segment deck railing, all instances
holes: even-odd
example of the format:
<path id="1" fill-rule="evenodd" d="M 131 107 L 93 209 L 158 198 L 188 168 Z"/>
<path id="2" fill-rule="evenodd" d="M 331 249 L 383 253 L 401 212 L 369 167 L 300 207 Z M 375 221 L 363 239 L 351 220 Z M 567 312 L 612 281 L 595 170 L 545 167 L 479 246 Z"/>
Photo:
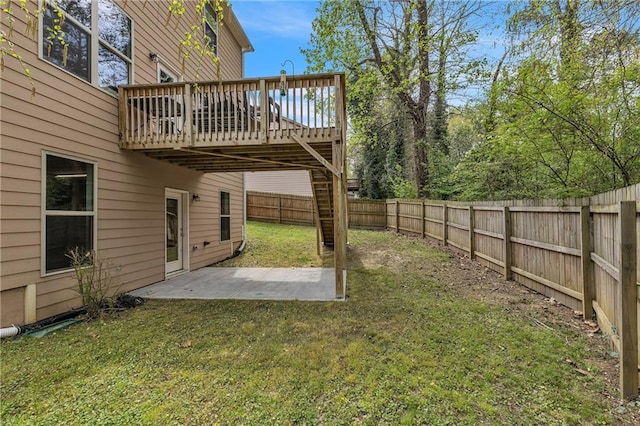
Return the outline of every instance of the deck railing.
<path id="1" fill-rule="evenodd" d="M 144 148 L 180 146 L 210 146 L 218 144 L 257 143 L 288 141 L 294 133 L 299 138 L 309 141 L 324 141 L 340 137 L 345 122 L 344 79 L 342 74 L 321 74 L 290 77 L 283 81 L 278 77 L 217 82 L 189 82 L 120 86 L 119 91 L 119 112 L 121 144 L 124 148 Z"/>

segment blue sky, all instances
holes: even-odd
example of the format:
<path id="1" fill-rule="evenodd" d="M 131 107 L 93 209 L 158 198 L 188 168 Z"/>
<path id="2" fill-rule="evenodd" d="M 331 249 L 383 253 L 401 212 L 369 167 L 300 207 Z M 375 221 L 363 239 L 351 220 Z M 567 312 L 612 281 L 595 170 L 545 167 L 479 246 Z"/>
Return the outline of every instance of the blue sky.
<path id="1" fill-rule="evenodd" d="M 316 14 L 315 9 L 320 3 L 316 0 L 231 0 L 233 10 L 255 48 L 255 52 L 245 54 L 245 77 L 262 77 L 279 75 L 281 69 L 285 69 L 288 74 L 292 74 L 295 67 L 295 74 L 302 74 L 306 68 L 305 56 L 300 53 L 300 48 L 306 46 L 310 38 L 311 30 L 311 24 Z M 293 62 L 294 66 L 287 62 L 283 68 L 281 64 L 287 59 Z"/>

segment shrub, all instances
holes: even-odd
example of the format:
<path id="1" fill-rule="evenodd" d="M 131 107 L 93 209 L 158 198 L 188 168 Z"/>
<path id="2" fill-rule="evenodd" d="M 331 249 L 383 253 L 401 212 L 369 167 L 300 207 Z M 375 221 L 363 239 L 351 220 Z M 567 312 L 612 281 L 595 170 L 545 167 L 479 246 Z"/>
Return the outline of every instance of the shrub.
<path id="1" fill-rule="evenodd" d="M 93 319 L 102 315 L 104 311 L 110 309 L 113 305 L 117 297 L 117 291 L 120 285 L 118 281 L 111 273 L 113 266 L 111 260 L 100 255 L 94 250 L 88 251 L 82 250 L 77 247 L 68 253 L 74 272 L 74 277 L 76 282 L 74 289 L 81 297 L 83 305 L 86 310 L 87 319 Z"/>

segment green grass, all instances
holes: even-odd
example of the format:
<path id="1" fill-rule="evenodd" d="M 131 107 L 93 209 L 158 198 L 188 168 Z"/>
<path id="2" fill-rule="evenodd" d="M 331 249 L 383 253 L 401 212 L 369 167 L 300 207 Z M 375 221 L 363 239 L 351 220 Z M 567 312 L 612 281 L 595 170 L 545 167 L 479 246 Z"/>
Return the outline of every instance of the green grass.
<path id="1" fill-rule="evenodd" d="M 601 395 L 606 385 L 589 359 L 588 340 L 572 330 L 547 330 L 511 310 L 460 295 L 445 282 L 438 281 L 435 270 L 454 261 L 420 242 L 382 232 L 350 231 L 348 294 L 347 302 L 183 301 L 153 301 L 115 317 L 77 325 L 43 339 L 26 338 L 2 343 L 0 421 L 3 425 L 146 424 L 239 424 L 260 425 L 283 424 L 434 424 L 493 424 L 516 425 L 545 424 L 610 424 L 616 421 Z M 222 264 L 226 266 L 326 266 L 331 259 L 330 252 L 323 260 L 315 255 L 315 231 L 311 228 L 249 223 L 249 243 L 245 254 Z M 593 374 L 584 376 L 567 367 L 568 357 Z"/>

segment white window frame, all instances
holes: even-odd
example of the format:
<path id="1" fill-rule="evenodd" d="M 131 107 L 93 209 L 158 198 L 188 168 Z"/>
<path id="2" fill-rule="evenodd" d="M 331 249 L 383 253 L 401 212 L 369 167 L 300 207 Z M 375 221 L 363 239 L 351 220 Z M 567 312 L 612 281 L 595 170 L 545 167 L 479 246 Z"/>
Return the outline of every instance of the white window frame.
<path id="1" fill-rule="evenodd" d="M 183 82 L 183 74 L 178 71 L 171 65 L 160 57 L 159 58 L 157 64 L 157 77 L 155 81 L 160 82 L 161 71 L 163 71 L 167 74 L 171 75 L 175 78 L 175 82 Z"/>
<path id="2" fill-rule="evenodd" d="M 98 230 L 98 186 L 97 182 L 98 178 L 98 165 L 96 161 L 56 152 L 46 151 L 42 151 L 41 182 L 41 277 L 56 275 L 67 273 L 72 270 L 71 266 L 67 269 L 48 272 L 46 270 L 46 222 L 47 216 L 89 216 L 93 217 L 92 242 L 93 250 L 98 250 L 97 246 L 98 238 L 97 234 Z M 46 209 L 47 191 L 47 156 L 54 156 L 93 165 L 93 211 L 58 211 L 54 210 L 50 211 Z"/>
<path id="3" fill-rule="evenodd" d="M 221 190 L 219 192 L 219 200 L 220 204 L 219 209 L 220 237 L 220 242 L 230 241 L 232 240 L 231 209 L 231 191 Z M 222 239 L 222 218 L 229 218 L 229 239 Z M 228 194 L 229 206 L 229 210 L 228 214 L 223 214 L 222 197 L 223 192 L 224 193 Z"/>
<path id="4" fill-rule="evenodd" d="M 64 12 L 65 19 L 77 26 L 90 35 L 89 70 L 89 81 L 71 72 L 49 60 L 47 57 L 43 41 L 44 25 L 44 13 L 40 14 L 38 25 L 38 55 L 40 59 L 81 81 L 85 83 L 90 84 L 113 96 L 117 96 L 117 94 L 105 87 L 99 86 L 98 57 L 99 45 L 101 45 L 124 61 L 128 63 L 129 68 L 127 84 L 131 84 L 135 81 L 134 76 L 134 68 L 135 47 L 134 43 L 135 23 L 131 16 L 112 0 L 110 1 L 130 20 L 130 42 L 131 56 L 130 58 L 120 52 L 105 41 L 99 38 L 98 31 L 99 20 L 98 13 L 98 6 L 99 0 L 95 0 L 91 2 L 91 29 L 87 28 L 73 17 Z M 42 11 L 48 5 L 42 0 L 38 0 L 39 7 Z"/>

